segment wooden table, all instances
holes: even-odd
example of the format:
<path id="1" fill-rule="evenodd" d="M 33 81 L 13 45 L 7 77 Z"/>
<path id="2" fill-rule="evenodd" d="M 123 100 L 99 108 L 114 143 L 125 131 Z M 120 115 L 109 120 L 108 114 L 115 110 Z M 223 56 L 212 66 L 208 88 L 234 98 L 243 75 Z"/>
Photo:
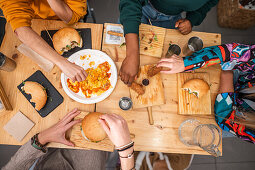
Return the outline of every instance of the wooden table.
<path id="1" fill-rule="evenodd" d="M 0 144 L 7 144 L 20 145 L 25 143 L 34 134 L 51 126 L 59 120 L 69 111 L 76 107 L 83 111 L 94 111 L 95 105 L 86 105 L 75 102 L 66 95 L 60 84 L 60 77 L 61 71 L 56 67 L 49 73 L 43 72 L 45 75 L 64 97 L 64 102 L 55 110 L 45 118 L 41 118 L 30 104 L 18 90 L 16 86 L 34 72 L 40 68 L 28 58 L 20 54 L 16 49 L 20 42 L 12 31 L 10 25 L 6 24 L 6 33 L 0 51 L 9 57 L 17 53 L 18 57 L 14 60 L 18 63 L 15 71 L 9 73 L 0 71 L 0 79 L 14 109 L 12 112 L 0 112 Z M 100 112 L 115 113 L 122 115 L 128 122 L 131 133 L 134 137 L 135 143 L 135 150 L 192 154 L 208 154 L 206 152 L 197 147 L 187 147 L 181 143 L 178 137 L 178 128 L 181 122 L 191 116 L 177 115 L 178 94 L 177 96 L 177 78 L 176 74 L 170 75 L 161 74 L 165 88 L 166 105 L 153 107 L 154 125 L 149 125 L 147 113 L 146 109 L 142 109 L 127 111 L 123 111 L 119 109 L 118 102 L 121 97 L 130 95 L 128 87 L 119 80 L 115 90 L 108 98 L 101 102 L 96 104 L 96 110 Z M 18 142 L 2 128 L 19 109 L 22 112 L 35 123 L 34 127 L 22 141 Z M 221 38 L 220 34 L 214 34 L 193 32 L 186 36 L 181 35 L 178 31 L 172 30 L 167 30 L 165 39 L 162 57 L 166 52 L 169 42 L 178 44 L 182 47 L 184 47 L 189 37 L 197 35 L 204 40 L 204 46 L 209 46 L 221 44 Z M 103 25 L 95 24 L 78 23 L 73 25 L 74 28 L 92 28 L 92 48 L 100 50 L 101 48 Z M 204 70 L 200 69 L 195 71 L 202 72 L 208 72 L 210 75 L 212 99 L 212 109 L 219 85 L 219 81 L 220 67 L 216 66 Z M 116 45 L 106 45 L 103 40 L 102 50 L 109 54 L 116 62 L 116 66 L 120 67 L 122 61 L 125 57 L 125 51 Z M 33 20 L 32 27 L 39 34 L 45 27 L 48 29 L 58 29 L 66 26 L 63 22 L 57 21 Z M 147 56 L 141 56 L 141 65 L 156 63 L 159 59 Z M 213 115 L 209 116 L 201 116 L 195 117 L 203 123 L 211 123 L 216 124 Z M 68 147 L 60 144 L 53 143 L 49 146 L 58 147 Z"/>
<path id="2" fill-rule="evenodd" d="M 51 126 L 57 122 L 69 111 L 76 107 L 83 111 L 94 111 L 95 105 L 87 105 L 81 104 L 75 101 L 68 97 L 62 88 L 60 81 L 61 70 L 56 66 L 49 74 L 41 70 L 40 67 L 27 57 L 24 56 L 17 51 L 16 47 L 21 44 L 21 43 L 13 32 L 11 28 L 10 24 L 6 24 L 6 32 L 0 51 L 7 56 L 11 58 L 14 54 L 18 54 L 18 56 L 15 60 L 17 64 L 15 71 L 9 72 L 0 71 L 0 79 L 5 90 L 13 107 L 13 112 L 0 112 L 0 144 L 4 144 L 19 145 L 23 144 L 29 140 L 34 134 L 43 130 Z M 17 87 L 21 82 L 34 73 L 39 68 L 43 73 L 61 94 L 64 98 L 64 102 L 45 118 L 42 118 L 31 105 L 18 90 Z M 19 110 L 30 119 L 36 124 L 20 143 L 16 140 L 3 129 L 3 127 L 18 110 Z M 71 27 L 78 28 L 91 28 L 92 34 L 92 48 L 95 49 L 100 50 L 101 48 L 103 25 L 101 24 L 76 23 Z M 63 27 L 67 27 L 67 25 L 60 21 L 38 20 L 32 20 L 32 27 L 40 36 L 40 32 L 45 29 L 45 26 L 48 30 L 55 29 L 59 29 Z M 51 143 L 50 146 L 59 147 L 68 147 L 61 144 Z"/>
<path id="3" fill-rule="evenodd" d="M 119 108 L 118 103 L 119 99 L 124 96 L 130 96 L 129 89 L 124 83 L 119 80 L 113 93 L 105 100 L 96 104 L 97 111 L 102 112 L 121 114 L 128 122 L 131 134 L 134 134 L 135 150 L 143 151 L 166 152 L 172 153 L 209 154 L 198 147 L 188 147 L 181 143 L 178 136 L 178 130 L 180 123 L 189 118 L 195 118 L 199 120 L 203 123 L 209 123 L 216 124 L 215 120 L 213 115 L 205 116 L 186 116 L 177 114 L 178 101 L 177 82 L 177 74 L 165 75 L 167 74 L 161 74 L 163 81 L 166 101 L 165 105 L 156 106 L 152 108 L 153 111 L 154 125 L 149 125 L 148 120 L 148 114 L 146 108 L 128 111 L 124 111 Z M 221 43 L 221 35 L 217 34 L 197 32 L 192 32 L 188 35 L 181 35 L 179 31 L 167 29 L 164 44 L 162 57 L 165 55 L 170 43 L 178 44 L 182 48 L 187 45 L 188 39 L 193 36 L 198 36 L 203 39 L 204 47 L 222 44 Z M 214 66 L 206 69 L 195 70 L 195 72 L 206 72 L 210 74 L 211 90 L 212 110 L 212 114 L 214 103 L 219 86 L 220 74 L 220 66 Z M 120 67 L 121 63 L 120 63 L 125 57 L 125 48 L 119 47 L 119 45 L 113 45 L 105 44 L 103 40 L 102 50 L 106 52 L 113 60 L 117 62 L 117 66 Z M 156 63 L 159 59 L 152 57 L 141 55 L 141 65 Z M 105 29 L 108 24 L 104 24 L 104 29 Z"/>

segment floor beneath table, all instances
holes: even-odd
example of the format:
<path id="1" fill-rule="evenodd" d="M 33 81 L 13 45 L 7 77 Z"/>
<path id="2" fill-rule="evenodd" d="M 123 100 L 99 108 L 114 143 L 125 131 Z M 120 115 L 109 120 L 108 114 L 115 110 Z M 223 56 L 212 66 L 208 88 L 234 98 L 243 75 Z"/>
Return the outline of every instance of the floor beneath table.
<path id="1" fill-rule="evenodd" d="M 195 155 L 194 159 L 190 168 L 192 170 L 201 170 L 205 169 L 210 170 L 238 170 L 242 169 L 244 170 L 255 169 L 255 145 L 242 141 L 236 138 L 224 138 L 223 141 L 223 156 L 219 158 L 215 158 L 211 156 Z M 205 32 L 220 33 L 222 34 L 222 43 L 227 43 L 236 42 L 248 44 L 254 44 L 255 34 L 255 26 L 247 30 L 235 30 L 231 29 L 221 28 L 217 25 L 217 9 L 213 8 L 208 14 L 206 18 L 203 23 L 199 26 L 194 28 L 194 30 L 199 31 Z M 118 6 L 119 0 L 107 0 L 107 3 L 103 2 L 102 4 L 103 0 L 90 0 L 90 5 L 94 10 L 97 23 L 103 23 L 108 22 L 112 23 L 117 22 L 119 14 L 118 10 Z M 10 158 L 19 148 L 19 146 L 0 145 L 0 168 L 7 163 Z M 111 159 L 107 165 L 107 169 L 113 169 L 113 167 L 116 163 L 116 155 L 112 155 Z M 89 17 L 87 21 L 92 21 Z M 1 28 L 0 33 L 1 35 Z"/>

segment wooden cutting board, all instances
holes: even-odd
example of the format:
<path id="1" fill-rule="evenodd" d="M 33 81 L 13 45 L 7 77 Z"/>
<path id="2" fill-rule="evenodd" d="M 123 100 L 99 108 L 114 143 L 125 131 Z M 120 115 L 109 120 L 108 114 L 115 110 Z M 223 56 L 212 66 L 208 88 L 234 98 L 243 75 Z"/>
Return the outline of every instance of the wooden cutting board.
<path id="1" fill-rule="evenodd" d="M 200 115 L 211 115 L 211 100 L 210 91 L 209 89 L 208 93 L 201 98 L 197 98 L 195 95 L 191 94 L 190 94 L 186 91 L 183 90 L 182 87 L 185 82 L 191 79 L 198 78 L 203 80 L 207 82 L 210 87 L 209 74 L 207 73 L 179 73 L 178 76 L 178 99 L 179 97 L 178 112 L 179 114 L 188 115 L 195 115 L 193 114 Z"/>
<path id="2" fill-rule="evenodd" d="M 74 125 L 72 128 L 70 136 L 70 141 L 74 143 L 75 145 L 75 147 L 100 150 L 113 152 L 114 148 L 114 146 L 113 144 L 108 137 L 106 138 L 102 141 L 97 143 L 88 141 L 85 139 L 84 138 L 81 133 L 81 123 Z M 82 119 L 90 112 L 82 112 L 74 119 Z"/>
<path id="3" fill-rule="evenodd" d="M 164 40 L 166 32 L 166 29 L 164 28 L 153 26 L 145 24 L 141 24 L 139 28 L 140 47 L 140 54 L 156 57 L 161 58 L 163 49 Z M 155 36 L 153 39 L 153 35 L 155 32 Z M 152 42 L 151 40 L 149 39 L 152 39 Z M 151 41 L 151 43 L 149 42 Z"/>
<path id="4" fill-rule="evenodd" d="M 142 95 L 138 95 L 135 91 L 130 88 L 130 94 L 132 99 L 133 105 L 133 109 L 140 108 L 142 108 L 157 105 L 165 104 L 165 99 L 163 85 L 160 73 L 154 76 L 149 78 L 147 75 L 148 70 L 151 65 L 140 66 L 140 72 L 139 77 L 134 81 L 137 83 L 142 84 L 142 80 L 145 79 L 149 79 L 149 84 L 148 86 L 144 86 L 145 90 L 145 93 Z"/>

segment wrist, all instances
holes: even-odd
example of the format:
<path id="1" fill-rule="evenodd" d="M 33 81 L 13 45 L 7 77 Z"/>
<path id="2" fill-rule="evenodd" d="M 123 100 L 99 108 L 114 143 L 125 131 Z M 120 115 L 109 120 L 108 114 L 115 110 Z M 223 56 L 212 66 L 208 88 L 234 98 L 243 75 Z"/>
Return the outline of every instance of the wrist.
<path id="1" fill-rule="evenodd" d="M 132 147 L 128 149 L 123 151 L 118 152 L 121 157 L 125 157 L 133 152 L 134 148 L 135 147 Z"/>
<path id="2" fill-rule="evenodd" d="M 57 59 L 55 62 L 55 63 L 60 69 L 64 64 L 65 63 L 69 61 L 67 60 L 61 56 L 62 57 L 56 57 Z"/>
<path id="3" fill-rule="evenodd" d="M 44 145 L 50 142 L 48 140 L 47 138 L 43 133 L 39 133 L 38 136 L 38 140 L 40 144 Z"/>

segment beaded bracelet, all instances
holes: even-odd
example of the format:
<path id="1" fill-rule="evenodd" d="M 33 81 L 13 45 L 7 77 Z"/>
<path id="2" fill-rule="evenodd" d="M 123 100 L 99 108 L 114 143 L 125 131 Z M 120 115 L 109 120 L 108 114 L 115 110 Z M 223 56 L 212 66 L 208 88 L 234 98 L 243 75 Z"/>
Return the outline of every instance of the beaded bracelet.
<path id="1" fill-rule="evenodd" d="M 132 147 L 133 145 L 134 147 L 134 143 L 132 140 L 131 142 L 125 145 L 120 147 L 118 147 L 114 148 L 118 151 L 123 151 L 128 149 Z"/>
<path id="2" fill-rule="evenodd" d="M 126 150 L 134 146 L 134 143 L 130 144 L 132 145 L 127 146 L 127 147 L 120 150 L 116 150 L 119 152 L 125 151 Z"/>
<path id="3" fill-rule="evenodd" d="M 129 154 L 125 157 L 123 157 L 119 155 L 120 158 L 132 158 L 134 154 L 134 149 L 131 154 Z"/>

